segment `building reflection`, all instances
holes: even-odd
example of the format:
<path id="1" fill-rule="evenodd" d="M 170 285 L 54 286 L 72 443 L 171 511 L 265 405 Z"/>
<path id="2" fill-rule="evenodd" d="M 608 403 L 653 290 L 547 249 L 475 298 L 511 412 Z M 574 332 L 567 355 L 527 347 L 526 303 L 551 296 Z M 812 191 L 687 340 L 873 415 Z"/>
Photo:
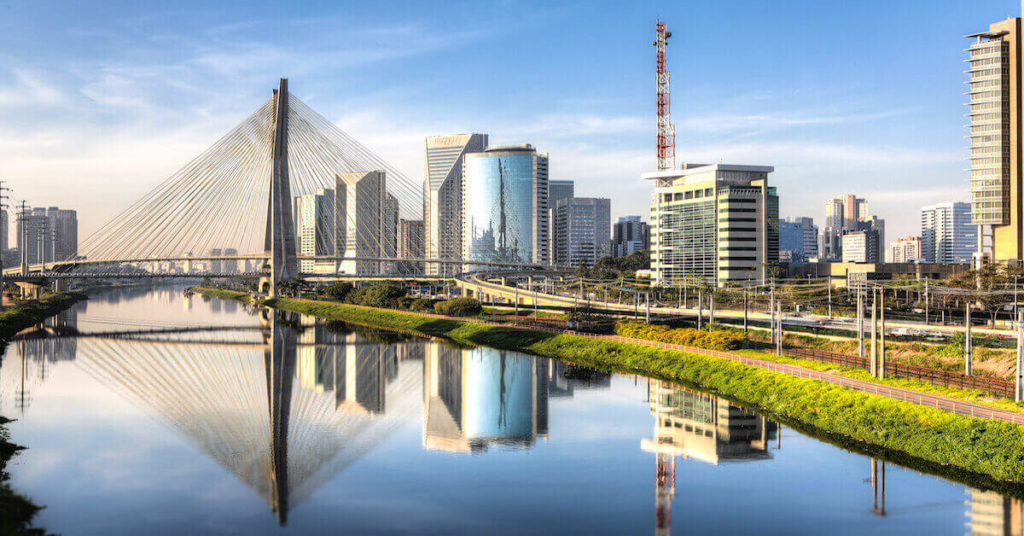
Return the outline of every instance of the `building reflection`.
<path id="1" fill-rule="evenodd" d="M 967 521 L 968 534 L 975 536 L 1024 536 L 1024 501 L 992 491 L 986 491 L 975 489 L 967 489 Z"/>
<path id="2" fill-rule="evenodd" d="M 641 440 L 641 449 L 656 454 L 656 490 L 655 513 L 656 535 L 671 535 L 671 504 L 675 494 L 676 471 L 675 458 L 693 459 L 712 464 L 770 459 L 769 444 L 779 433 L 777 424 L 755 413 L 716 396 L 663 381 L 649 380 L 648 390 L 651 412 L 655 419 L 654 438 Z"/>
<path id="3" fill-rule="evenodd" d="M 465 349 L 433 343 L 427 349 L 424 364 L 424 407 L 423 446 L 428 449 L 455 452 L 483 452 L 491 445 L 529 447 L 539 438 L 546 438 L 548 433 L 548 387 L 550 378 L 549 361 L 519 354 L 486 348 Z"/>
<path id="4" fill-rule="evenodd" d="M 14 365 L 17 372 L 5 374 L 0 385 L 0 393 L 13 397 L 14 407 L 23 413 L 31 403 L 31 392 L 34 386 L 46 381 L 54 366 L 59 363 L 75 361 L 77 353 L 77 339 L 72 336 L 77 334 L 78 315 L 86 310 L 86 302 L 80 302 L 73 307 L 45 320 L 41 323 L 21 331 L 13 337 L 11 342 L 18 350 Z M 9 352 L 0 361 L 12 361 Z"/>

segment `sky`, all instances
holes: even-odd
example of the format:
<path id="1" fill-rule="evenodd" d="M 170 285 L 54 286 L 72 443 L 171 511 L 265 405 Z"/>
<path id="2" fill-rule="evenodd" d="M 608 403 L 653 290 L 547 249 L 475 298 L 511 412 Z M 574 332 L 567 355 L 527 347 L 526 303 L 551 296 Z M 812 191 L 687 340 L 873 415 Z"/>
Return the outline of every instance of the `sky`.
<path id="1" fill-rule="evenodd" d="M 551 179 L 575 179 L 577 196 L 611 197 L 613 218 L 634 213 L 648 218 L 651 185 L 639 176 L 656 168 L 654 23 L 659 16 L 673 33 L 668 50 L 678 162 L 774 165 L 769 181 L 778 187 L 782 217 L 811 216 L 821 225 L 825 199 L 850 192 L 868 199 L 873 212 L 886 220 L 887 240 L 918 233 L 920 207 L 937 202 L 968 200 L 965 101 L 965 34 L 986 30 L 989 23 L 1019 15 L 1020 4 L 1009 0 L 864 0 L 857 2 L 738 0 L 719 2 L 195 2 L 27 2 L 0 0 L 0 177 L 11 190 L 11 201 L 78 209 L 82 239 L 191 160 L 267 100 L 280 77 L 288 77 L 291 92 L 409 176 L 422 180 L 424 136 L 462 132 L 489 133 L 492 145 L 529 143 L 550 155 Z"/>

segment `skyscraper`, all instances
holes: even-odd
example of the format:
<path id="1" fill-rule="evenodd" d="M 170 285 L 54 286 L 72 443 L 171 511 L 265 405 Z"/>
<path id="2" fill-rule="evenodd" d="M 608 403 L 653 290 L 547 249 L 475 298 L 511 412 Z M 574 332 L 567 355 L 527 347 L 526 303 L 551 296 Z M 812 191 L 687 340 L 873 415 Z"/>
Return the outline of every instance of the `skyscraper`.
<path id="1" fill-rule="evenodd" d="M 922 258 L 925 262 L 946 264 L 955 263 L 970 263 L 977 246 L 977 227 L 971 223 L 971 204 L 964 202 L 947 202 L 921 208 L 921 228 Z"/>
<path id="2" fill-rule="evenodd" d="M 386 173 L 380 169 L 376 171 L 343 173 L 337 175 L 334 206 L 336 211 L 335 251 L 341 256 L 353 258 L 394 258 L 397 253 L 398 202 L 395 196 L 386 191 Z M 342 261 L 340 268 L 343 273 L 356 274 L 379 273 L 392 270 L 393 264 L 370 260 L 353 260 Z"/>
<path id="3" fill-rule="evenodd" d="M 818 256 L 818 228 L 810 217 L 798 217 L 785 220 L 780 223 L 780 256 L 781 260 L 798 261 L 805 261 Z"/>
<path id="4" fill-rule="evenodd" d="M 651 265 L 654 281 L 661 285 L 676 285 L 689 276 L 700 276 L 719 285 L 747 280 L 766 281 L 767 266 L 778 262 L 779 244 L 778 198 L 775 188 L 767 185 L 768 174 L 774 170 L 772 166 L 715 165 L 685 165 L 683 169 L 644 174 L 642 178 L 656 181 L 651 207 Z"/>
<path id="5" fill-rule="evenodd" d="M 551 263 L 562 266 L 593 266 L 597 260 L 610 255 L 610 198 L 587 198 L 571 197 L 560 199 L 551 212 L 553 216 L 551 241 L 554 254 Z"/>
<path id="6" fill-rule="evenodd" d="M 621 218 L 613 225 L 611 252 L 612 257 L 621 257 L 630 255 L 638 251 L 650 249 L 650 232 L 649 225 L 639 216 L 626 216 Z"/>
<path id="7" fill-rule="evenodd" d="M 466 154 L 464 164 L 463 189 L 463 261 L 475 261 L 521 263 L 547 263 L 549 254 L 548 233 L 548 154 L 540 154 L 530 145 L 489 148 L 483 152 Z"/>
<path id="8" fill-rule="evenodd" d="M 842 236 L 847 233 L 856 231 L 871 230 L 876 232 L 878 240 L 878 250 L 868 256 L 880 259 L 884 256 L 884 220 L 871 215 L 868 202 L 864 199 L 848 193 L 825 202 L 825 219 L 824 226 L 821 231 L 821 246 L 818 251 L 818 255 L 824 260 L 837 261 L 843 258 L 842 245 Z"/>
<path id="9" fill-rule="evenodd" d="M 424 188 L 424 210 L 425 258 L 459 258 L 462 253 L 462 201 L 463 161 L 466 154 L 484 151 L 489 140 L 486 134 L 456 134 L 452 135 L 426 137 L 425 141 Z M 458 264 L 445 265 L 429 264 L 425 267 L 428 275 L 449 274 L 457 272 Z"/>
<path id="10" fill-rule="evenodd" d="M 1022 55 L 1021 46 L 1021 18 L 1015 17 L 991 24 L 988 31 L 967 35 L 976 40 L 968 47 L 968 78 L 972 223 L 978 226 L 977 241 L 977 254 L 998 262 L 1024 262 L 1024 213 L 1021 153 L 1022 149 L 1021 92 Z"/>
<path id="11" fill-rule="evenodd" d="M 549 190 L 548 201 L 549 207 L 553 208 L 557 206 L 559 200 L 571 198 L 575 196 L 573 180 L 549 180 Z"/>

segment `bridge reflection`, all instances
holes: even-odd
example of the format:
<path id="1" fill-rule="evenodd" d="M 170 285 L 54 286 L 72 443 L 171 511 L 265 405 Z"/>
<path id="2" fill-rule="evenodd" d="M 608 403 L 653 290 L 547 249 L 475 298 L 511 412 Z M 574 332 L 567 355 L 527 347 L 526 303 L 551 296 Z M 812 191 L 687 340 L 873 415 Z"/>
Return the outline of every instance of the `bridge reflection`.
<path id="1" fill-rule="evenodd" d="M 431 341 L 369 331 L 347 325 L 263 310 L 259 324 L 191 327 L 140 322 L 136 325 L 103 325 L 100 331 L 79 330 L 75 314 L 64 315 L 16 337 L 19 362 L 0 368 L 3 389 L 26 376 L 44 382 L 46 363 L 72 361 L 91 376 L 182 434 L 189 442 L 265 500 L 283 525 L 290 510 L 392 435 L 400 427 L 422 418 L 424 448 L 479 454 L 491 446 L 521 448 L 547 436 L 548 396 L 570 397 L 575 389 L 608 387 L 609 374 L 575 371 L 563 364 L 485 348 L 462 348 Z"/>

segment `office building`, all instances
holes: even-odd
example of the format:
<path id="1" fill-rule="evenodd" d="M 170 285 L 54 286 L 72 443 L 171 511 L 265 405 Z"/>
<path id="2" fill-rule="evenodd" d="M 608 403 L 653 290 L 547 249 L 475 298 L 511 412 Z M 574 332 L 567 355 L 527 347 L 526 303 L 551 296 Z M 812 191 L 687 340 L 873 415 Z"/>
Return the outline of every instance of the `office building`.
<path id="1" fill-rule="evenodd" d="M 611 255 L 616 258 L 630 255 L 638 251 L 648 250 L 650 246 L 650 229 L 648 224 L 642 220 L 640 216 L 627 216 L 619 218 L 618 222 L 614 224 L 612 234 Z"/>
<path id="2" fill-rule="evenodd" d="M 915 236 L 898 239 L 889 243 L 886 255 L 885 262 L 890 263 L 923 262 L 931 262 L 923 260 L 922 249 L 922 237 Z"/>
<path id="3" fill-rule="evenodd" d="M 548 199 L 549 207 L 554 208 L 560 200 L 567 199 L 575 197 L 574 185 L 574 181 L 570 180 L 549 180 L 549 192 Z"/>
<path id="4" fill-rule="evenodd" d="M 610 198 L 587 198 L 571 197 L 561 199 L 551 212 L 553 216 L 551 228 L 553 232 L 551 239 L 553 255 L 552 263 L 559 266 L 593 266 L 599 259 L 610 255 Z"/>
<path id="5" fill-rule="evenodd" d="M 818 256 L 818 228 L 810 217 L 789 218 L 780 222 L 780 260 L 795 262 L 805 262 Z"/>
<path id="6" fill-rule="evenodd" d="M 427 137 L 425 141 L 424 175 L 424 210 L 425 258 L 460 259 L 462 252 L 462 191 L 464 160 L 466 154 L 484 151 L 489 140 L 486 134 L 456 134 L 452 135 Z M 459 265 L 428 264 L 425 268 L 429 275 L 451 275 L 457 272 Z"/>
<path id="7" fill-rule="evenodd" d="M 923 207 L 921 211 L 921 231 L 922 257 L 925 262 L 936 263 L 970 263 L 977 248 L 977 227 L 971 223 L 971 204 L 964 202 L 949 202 Z"/>
<path id="8" fill-rule="evenodd" d="M 414 220 L 400 219 L 398 223 L 398 257 L 404 259 L 418 259 L 424 257 L 424 222 L 420 220 Z M 421 274 L 425 271 L 422 263 L 410 262 L 401 262 L 398 268 L 399 274 L 412 275 Z"/>
<path id="9" fill-rule="evenodd" d="M 689 276 L 700 276 L 719 285 L 743 281 L 766 281 L 768 265 L 778 263 L 779 243 L 778 198 L 775 188 L 768 186 L 768 175 L 775 169 L 770 166 L 722 165 L 689 165 L 678 170 L 667 170 L 643 175 L 644 179 L 655 181 L 651 210 L 651 267 L 654 283 L 662 285 L 672 285 L 681 282 Z"/>
<path id="10" fill-rule="evenodd" d="M 239 263 L 237 260 L 224 260 L 222 263 L 224 273 L 231 274 L 236 274 L 240 271 L 238 269 Z M 223 250 L 223 255 L 227 257 L 236 256 L 238 255 L 238 250 L 234 248 L 227 248 Z"/>
<path id="11" fill-rule="evenodd" d="M 530 145 L 489 148 L 482 152 L 471 153 L 464 155 L 462 224 L 463 234 L 463 260 L 472 266 L 472 261 L 499 263 L 529 263 L 546 264 L 549 258 L 548 227 L 548 154 L 540 154 Z"/>
<path id="12" fill-rule="evenodd" d="M 861 230 L 859 231 L 850 231 L 843 234 L 841 239 L 842 255 L 842 262 L 847 263 L 878 263 L 883 261 L 879 254 L 880 250 L 879 245 L 881 238 L 878 232 L 874 230 Z"/>

